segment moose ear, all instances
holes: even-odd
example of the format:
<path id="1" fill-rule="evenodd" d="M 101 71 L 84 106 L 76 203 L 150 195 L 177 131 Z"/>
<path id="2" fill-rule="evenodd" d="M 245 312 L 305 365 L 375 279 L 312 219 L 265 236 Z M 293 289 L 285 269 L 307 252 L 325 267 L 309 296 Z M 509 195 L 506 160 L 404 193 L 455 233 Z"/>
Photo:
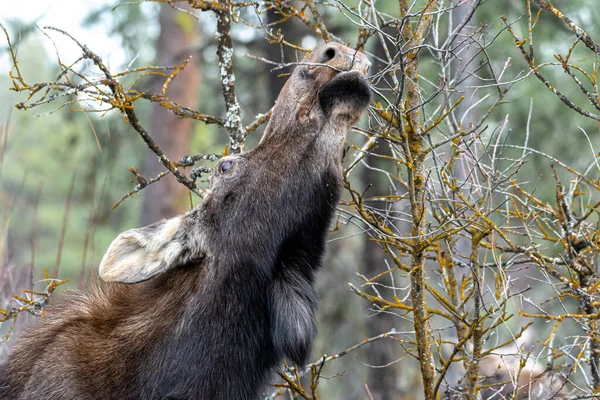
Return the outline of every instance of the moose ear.
<path id="1" fill-rule="evenodd" d="M 182 216 L 162 221 L 143 228 L 129 230 L 122 233 L 111 243 L 99 266 L 99 275 L 104 281 L 111 282 L 135 283 L 147 280 L 161 273 L 182 263 L 181 257 L 186 253 L 184 244 L 178 238 L 177 234 L 182 224 Z"/>

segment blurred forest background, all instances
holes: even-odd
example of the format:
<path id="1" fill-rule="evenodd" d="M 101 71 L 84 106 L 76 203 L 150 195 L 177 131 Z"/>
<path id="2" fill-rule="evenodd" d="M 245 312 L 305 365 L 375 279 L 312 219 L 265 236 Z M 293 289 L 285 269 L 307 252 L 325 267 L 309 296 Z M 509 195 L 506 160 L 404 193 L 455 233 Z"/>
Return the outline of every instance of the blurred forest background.
<path id="1" fill-rule="evenodd" d="M 58 290 L 77 288 L 83 277 L 95 269 L 109 244 L 120 232 L 181 213 L 200 201 L 170 175 L 113 207 L 140 182 L 130 168 L 138 169 L 144 178 L 156 177 L 162 169 L 156 157 L 117 111 L 105 113 L 84 112 L 88 105 L 75 102 L 62 107 L 52 102 L 23 112 L 14 106 L 26 100 L 26 94 L 12 91 L 10 52 L 4 34 L 0 33 L 0 306 L 11 308 L 11 297 L 44 277 L 44 268 L 52 275 L 70 281 Z M 28 81 L 53 81 L 59 73 L 57 53 L 65 66 L 75 61 L 81 52 L 59 33 L 40 29 L 47 24 L 68 31 L 63 21 L 80 25 L 72 34 L 104 59 L 113 71 L 156 65 L 180 64 L 193 55 L 187 66 L 169 87 L 168 94 L 181 105 L 212 115 L 225 116 L 217 55 L 216 20 L 212 14 L 192 11 L 196 17 L 163 4 L 148 2 L 120 4 L 116 1 L 82 2 L 75 17 L 70 14 L 71 1 L 21 1 L 9 15 L 3 15 L 4 5 L 0 7 L 0 22 L 5 26 L 18 53 L 20 71 Z M 359 224 L 349 222 L 330 234 L 327 259 L 318 281 L 320 297 L 319 332 L 313 359 L 340 351 L 363 340 L 391 330 L 410 331 L 413 323 L 401 314 L 377 313 L 349 288 L 348 282 L 360 287 L 363 276 L 372 277 L 387 268 L 388 258 Z M 597 160 L 593 149 L 600 149 L 599 122 L 574 112 L 532 75 L 517 83 L 489 116 L 490 132 L 501 124 L 507 133 L 501 140 L 549 154 L 580 172 Z M 321 399 L 401 399 L 422 398 L 419 365 L 396 340 L 382 340 L 361 348 L 326 366 L 320 385 Z M 233 28 L 236 88 L 245 124 L 271 108 L 290 70 L 274 68 L 260 59 L 281 62 L 282 45 L 266 39 L 263 31 L 238 23 Z M 190 119 L 179 119 L 156 103 L 137 102 L 136 114 L 173 161 L 195 153 L 222 155 L 229 139 L 226 129 Z M 514 21 L 526 14 L 526 1 L 490 0 L 483 2 L 469 25 L 475 29 L 486 27 L 492 45 L 486 48 L 486 56 L 497 66 L 507 65 L 506 77 L 523 77 L 529 68 L 500 17 Z M 541 13 L 535 30 L 536 54 L 541 60 L 554 61 L 553 54 L 566 53 L 574 40 L 573 32 L 551 13 Z M 519 171 L 520 180 L 529 182 L 537 198 L 552 203 L 556 196 L 556 185 L 551 166 L 557 163 L 532 151 Z M 596 0 L 556 1 L 552 2 L 594 38 L 600 39 L 600 9 Z M 356 27 L 342 11 L 341 2 L 355 8 L 359 0 L 332 1 L 333 7 L 316 2 L 330 33 L 354 45 L 357 39 Z M 312 48 L 320 42 L 318 34 L 295 18 L 274 29 L 283 29 L 286 39 L 303 48 Z M 587 104 L 587 99 L 572 86 L 572 78 L 559 68 L 547 68 L 543 75 L 577 104 Z M 353 186 L 365 190 L 369 185 L 391 191 L 394 183 L 367 167 L 352 175 Z M 518 342 L 530 349 L 548 336 L 553 324 L 532 319 L 534 326 Z M 539 282 L 533 272 L 516 270 L 512 277 L 521 277 L 519 289 L 552 290 Z M 438 80 L 436 65 L 423 53 L 421 75 L 435 84 Z M 398 16 L 398 2 L 379 0 L 380 12 Z M 365 47 L 375 66 L 384 51 L 372 41 Z M 142 84 L 160 92 L 164 80 L 149 75 Z M 249 135 L 245 148 L 251 148 L 260 138 L 264 125 Z M 595 63 L 594 55 L 574 53 L 574 63 Z M 286 61 L 301 59 L 305 53 L 284 47 Z M 350 133 L 348 143 L 363 146 L 363 136 L 356 132 Z M 466 107 L 478 103 L 479 92 L 471 90 Z M 530 322 L 525 316 L 514 318 L 514 330 Z M 17 332 L 33 319 L 25 315 L 15 324 Z M 522 37 L 528 36 L 524 22 L 512 28 Z M 263 22 L 280 18 L 274 13 L 265 13 Z M 250 12 L 244 17 L 255 22 L 257 17 Z M 597 168 L 590 175 L 598 179 Z M 29 8 L 38 10 L 31 17 Z"/>

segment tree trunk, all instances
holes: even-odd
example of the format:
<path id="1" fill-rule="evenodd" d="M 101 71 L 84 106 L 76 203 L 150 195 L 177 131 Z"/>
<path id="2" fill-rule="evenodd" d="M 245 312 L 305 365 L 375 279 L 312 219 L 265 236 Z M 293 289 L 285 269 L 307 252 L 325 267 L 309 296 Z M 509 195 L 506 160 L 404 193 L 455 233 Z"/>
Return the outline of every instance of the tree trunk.
<path id="1" fill-rule="evenodd" d="M 373 400 L 399 400 L 403 398 L 397 380 L 401 378 L 403 374 L 400 368 L 403 364 L 399 362 L 390 364 L 401 357 L 401 349 L 397 342 L 388 339 L 376 341 L 372 343 L 367 354 L 367 363 L 376 368 L 369 368 L 367 383 Z M 363 266 L 361 271 L 368 278 L 375 276 L 385 270 L 385 254 L 375 241 L 369 240 L 369 235 L 362 235 L 365 241 L 362 260 Z M 382 313 L 365 320 L 367 337 L 373 337 L 391 330 L 398 327 L 401 322 L 399 318 L 389 313 Z M 364 171 L 365 181 L 377 186 L 375 182 L 377 177 L 368 175 L 378 175 L 365 167 Z M 375 188 L 372 193 L 382 193 Z M 379 368 L 385 365 L 387 367 Z"/>
<path id="2" fill-rule="evenodd" d="M 181 64 L 192 52 L 193 47 L 201 38 L 200 26 L 196 26 L 194 22 L 182 24 L 181 20 L 193 17 L 165 5 L 160 8 L 159 21 L 161 32 L 157 41 L 156 52 L 156 61 L 158 65 L 166 65 Z M 185 211 L 189 208 L 188 189 L 178 182 L 174 177 L 169 175 L 144 190 L 141 220 L 142 225 L 150 224 L 164 218 L 170 218 Z M 150 118 L 151 122 L 150 133 L 155 140 L 171 160 L 178 160 L 189 153 L 190 144 L 194 123 L 191 119 L 178 119 L 166 108 L 153 104 Z M 195 108 L 197 104 L 197 100 L 200 81 L 200 72 L 199 57 L 195 56 L 186 67 L 170 84 L 166 93 L 172 100 L 184 106 Z M 143 172 L 148 179 L 156 176 L 164 169 L 157 159 L 154 153 L 148 151 Z M 164 79 L 157 79 L 152 91 L 161 92 L 164 83 Z"/>
<path id="3" fill-rule="evenodd" d="M 425 251 L 427 246 L 426 199 L 425 139 L 422 132 L 421 105 L 421 93 L 419 83 L 419 49 L 424 42 L 432 20 L 432 12 L 438 5 L 438 1 L 429 1 L 422 11 L 422 17 L 417 20 L 413 31 L 413 23 L 405 23 L 402 28 L 402 36 L 408 43 L 407 48 L 413 49 L 407 52 L 405 61 L 406 65 L 404 72 L 405 80 L 405 97 L 403 106 L 405 125 L 404 129 L 407 139 L 403 145 L 403 149 L 407 162 L 407 169 L 412 227 L 411 235 L 414 239 L 412 244 L 410 284 L 416 344 L 422 377 L 425 399 L 434 400 L 436 376 L 435 363 L 432 351 L 433 347 L 426 294 Z M 410 12 L 409 0 L 399 0 L 401 16 L 408 16 Z"/>
<path id="4" fill-rule="evenodd" d="M 398 384 L 398 379 L 403 376 L 401 368 L 405 363 L 397 362 L 382 368 L 369 368 L 367 383 L 373 400 L 402 400 L 402 391 Z M 366 234 L 362 236 L 364 244 L 362 259 L 361 271 L 367 278 L 371 278 L 383 272 L 386 267 L 385 261 L 386 255 L 378 244 Z M 367 356 L 367 363 L 372 366 L 379 367 L 392 363 L 401 357 L 401 347 L 394 340 L 380 340 L 371 344 Z M 393 328 L 401 331 L 400 326 L 406 325 L 405 321 L 392 314 L 386 313 L 380 313 L 364 321 L 368 337 L 373 337 L 389 331 Z M 386 193 L 387 183 L 381 181 L 381 174 L 369 168 L 362 168 L 362 180 L 365 186 L 372 185 L 367 194 L 367 198 L 369 193 Z M 374 50 L 376 59 L 385 59 L 386 56 L 382 45 L 378 42 Z M 370 166 L 378 167 L 376 157 L 369 157 L 366 161 Z M 380 280 L 390 285 L 389 276 Z M 379 288 L 380 291 L 388 291 L 383 288 Z M 369 315 L 373 312 L 367 308 Z"/>

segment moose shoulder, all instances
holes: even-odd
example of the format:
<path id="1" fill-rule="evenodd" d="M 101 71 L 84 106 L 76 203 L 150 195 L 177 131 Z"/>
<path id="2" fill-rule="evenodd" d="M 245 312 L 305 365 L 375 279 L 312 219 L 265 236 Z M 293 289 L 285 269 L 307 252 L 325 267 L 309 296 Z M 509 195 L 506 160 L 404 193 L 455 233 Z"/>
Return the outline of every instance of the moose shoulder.
<path id="1" fill-rule="evenodd" d="M 257 399 L 270 374 L 285 356 L 298 365 L 306 362 L 316 332 L 315 319 L 317 297 L 313 282 L 324 251 L 326 232 L 332 220 L 341 192 L 341 152 L 347 130 L 356 122 L 370 102 L 370 91 L 365 75 L 370 65 L 365 56 L 339 44 L 327 44 L 309 54 L 296 68 L 280 94 L 260 144 L 248 152 L 220 159 L 211 177 L 209 193 L 198 207 L 179 217 L 122 233 L 111 244 L 100 265 L 101 282 L 96 282 L 83 293 L 67 295 L 52 309 L 51 316 L 18 341 L 0 373 L 0 399 Z"/>

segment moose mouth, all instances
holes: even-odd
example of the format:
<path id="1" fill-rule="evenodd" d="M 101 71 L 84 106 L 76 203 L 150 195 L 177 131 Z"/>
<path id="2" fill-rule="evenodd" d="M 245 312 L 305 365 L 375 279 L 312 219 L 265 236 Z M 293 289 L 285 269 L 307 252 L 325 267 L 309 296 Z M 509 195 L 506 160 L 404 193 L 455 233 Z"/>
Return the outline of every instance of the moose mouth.
<path id="1" fill-rule="evenodd" d="M 318 94 L 319 103 L 324 114 L 328 117 L 337 106 L 343 106 L 347 112 L 360 114 L 369 105 L 371 98 L 371 91 L 369 83 L 363 71 L 357 68 L 350 71 L 342 72 L 322 86 Z"/>

